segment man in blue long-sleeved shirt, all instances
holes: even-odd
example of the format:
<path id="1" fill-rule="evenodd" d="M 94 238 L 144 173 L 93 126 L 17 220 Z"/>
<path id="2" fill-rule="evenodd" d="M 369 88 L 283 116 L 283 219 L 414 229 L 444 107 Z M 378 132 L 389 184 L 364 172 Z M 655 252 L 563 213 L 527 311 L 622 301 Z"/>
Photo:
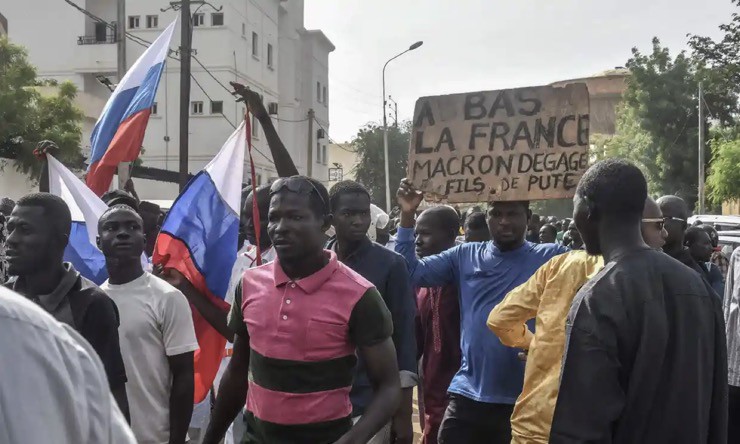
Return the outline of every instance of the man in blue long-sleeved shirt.
<path id="1" fill-rule="evenodd" d="M 567 248 L 554 244 L 535 244 L 524 241 L 530 213 L 528 202 L 496 202 L 491 204 L 488 215 L 488 223 L 493 241 L 463 244 L 436 255 L 417 260 L 414 249 L 414 215 L 423 197 L 409 182 L 403 181 L 398 192 L 398 201 L 402 211 L 395 249 L 406 258 L 413 286 L 430 287 L 454 283 L 458 285 L 460 302 L 462 363 L 448 390 L 451 398 L 440 431 L 439 444 L 465 443 L 508 444 L 511 438 L 510 419 L 514 404 L 522 389 L 524 365 L 517 357 L 518 350 L 504 346 L 486 329 L 487 316 L 509 291 L 526 281 L 542 265 L 554 256 L 566 252 Z"/>
<path id="2" fill-rule="evenodd" d="M 335 251 L 339 260 L 369 281 L 378 289 L 391 314 L 393 325 L 392 339 L 396 350 L 401 382 L 401 403 L 390 424 L 379 432 L 368 444 L 411 444 L 413 439 L 412 412 L 413 387 L 418 383 L 415 329 L 416 301 L 410 282 L 404 259 L 398 254 L 370 240 L 366 234 L 371 224 L 369 191 L 360 184 L 352 181 L 343 181 L 334 185 L 329 193 L 336 236 L 327 243 L 327 249 Z M 353 419 L 362 416 L 372 399 L 373 387 L 367 375 L 366 362 L 359 358 L 350 395 L 353 408 Z"/>

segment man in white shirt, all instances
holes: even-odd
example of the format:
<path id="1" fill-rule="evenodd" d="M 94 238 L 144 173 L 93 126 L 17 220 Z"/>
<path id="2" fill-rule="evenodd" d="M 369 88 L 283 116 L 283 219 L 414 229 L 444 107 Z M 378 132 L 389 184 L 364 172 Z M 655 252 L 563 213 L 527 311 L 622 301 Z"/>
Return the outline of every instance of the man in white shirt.
<path id="1" fill-rule="evenodd" d="M 96 352 L 74 329 L 59 322 L 30 300 L 0 286 L 0 355 L 3 361 L 0 385 L 0 443 L 7 444 L 43 443 L 68 444 L 91 443 L 102 444 L 136 444 L 135 439 L 111 394 L 102 363 Z"/>
<path id="2" fill-rule="evenodd" d="M 100 217 L 98 245 L 105 255 L 109 278 L 101 287 L 115 302 L 120 312 L 121 323 L 119 330 L 121 349 L 129 379 L 127 388 L 133 429 L 139 444 L 185 444 L 193 405 L 193 353 L 198 347 L 188 302 L 181 292 L 166 282 L 143 270 L 140 259 L 145 243 L 142 218 L 131 207 L 115 205 Z"/>

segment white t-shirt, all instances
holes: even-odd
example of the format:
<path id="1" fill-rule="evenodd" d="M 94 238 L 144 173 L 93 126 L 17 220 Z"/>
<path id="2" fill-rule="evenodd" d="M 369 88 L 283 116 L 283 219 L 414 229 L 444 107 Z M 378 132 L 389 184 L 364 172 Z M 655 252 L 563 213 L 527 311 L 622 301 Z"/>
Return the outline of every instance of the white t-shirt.
<path id="1" fill-rule="evenodd" d="M 106 281 L 101 287 L 117 305 L 120 315 L 120 325 L 119 329 L 120 345 L 128 379 L 127 390 L 133 430 L 139 444 L 167 444 L 169 440 L 169 406 L 172 378 L 167 357 L 194 351 L 198 349 L 189 303 L 181 292 L 163 280 L 145 272 L 142 276 L 124 285 L 113 285 Z"/>
<path id="2" fill-rule="evenodd" d="M 71 328 L 58 322 L 37 305 L 0 285 L 0 400 L 0 443 L 9 444 L 42 443 L 69 444 L 89 443 L 106 444 L 136 444 L 134 437 L 110 392 L 104 368 L 96 352 L 80 335 Z"/>

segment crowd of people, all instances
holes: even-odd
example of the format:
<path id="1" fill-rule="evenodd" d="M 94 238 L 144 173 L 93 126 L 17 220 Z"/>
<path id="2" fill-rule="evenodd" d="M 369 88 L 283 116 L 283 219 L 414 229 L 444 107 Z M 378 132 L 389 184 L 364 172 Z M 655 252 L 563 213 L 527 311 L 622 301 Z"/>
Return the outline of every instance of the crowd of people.
<path id="1" fill-rule="evenodd" d="M 164 213 L 152 203 L 140 201 L 131 186 L 103 196 L 109 208 L 99 220 L 97 244 L 105 257 L 108 279 L 99 287 L 64 258 L 72 227 L 70 210 L 62 198 L 45 192 L 0 201 L 3 230 L 0 239 L 0 351 L 4 364 L 0 387 L 0 442 L 123 443 L 336 443 L 411 444 L 414 439 L 412 412 L 416 387 L 423 444 L 530 443 L 740 443 L 740 249 L 727 259 L 717 249 L 717 232 L 710 226 L 688 226 L 689 206 L 678 196 L 648 197 L 646 181 L 638 167 L 617 158 L 596 163 L 584 174 L 575 191 L 573 219 L 533 215 L 528 201 L 495 202 L 463 212 L 444 204 L 419 211 L 424 195 L 405 179 L 397 189 L 398 225 L 377 222 L 369 191 L 359 183 L 344 180 L 328 190 L 317 180 L 299 175 L 257 97 L 244 97 L 263 126 L 281 178 L 270 184 L 243 189 L 240 231 L 228 293 L 229 313 L 220 310 L 177 270 L 141 260 L 151 256 Z M 194 352 L 199 348 L 191 316 L 194 309 L 228 340 L 219 372 L 207 399 L 194 406 Z M 42 424 L 28 411 L 45 412 Z"/>

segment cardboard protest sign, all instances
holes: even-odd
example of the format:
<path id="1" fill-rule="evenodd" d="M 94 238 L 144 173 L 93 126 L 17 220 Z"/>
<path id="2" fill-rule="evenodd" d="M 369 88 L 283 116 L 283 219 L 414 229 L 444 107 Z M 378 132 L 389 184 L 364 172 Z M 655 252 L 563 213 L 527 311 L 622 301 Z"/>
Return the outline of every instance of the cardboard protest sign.
<path id="1" fill-rule="evenodd" d="M 588 165 L 589 129 L 589 98 L 586 84 L 578 83 L 560 87 L 545 86 L 418 98 L 415 108 L 408 164 L 408 176 L 415 187 L 426 192 L 428 200 L 444 200 L 450 203 L 549 199 L 572 197 L 578 182 Z"/>

